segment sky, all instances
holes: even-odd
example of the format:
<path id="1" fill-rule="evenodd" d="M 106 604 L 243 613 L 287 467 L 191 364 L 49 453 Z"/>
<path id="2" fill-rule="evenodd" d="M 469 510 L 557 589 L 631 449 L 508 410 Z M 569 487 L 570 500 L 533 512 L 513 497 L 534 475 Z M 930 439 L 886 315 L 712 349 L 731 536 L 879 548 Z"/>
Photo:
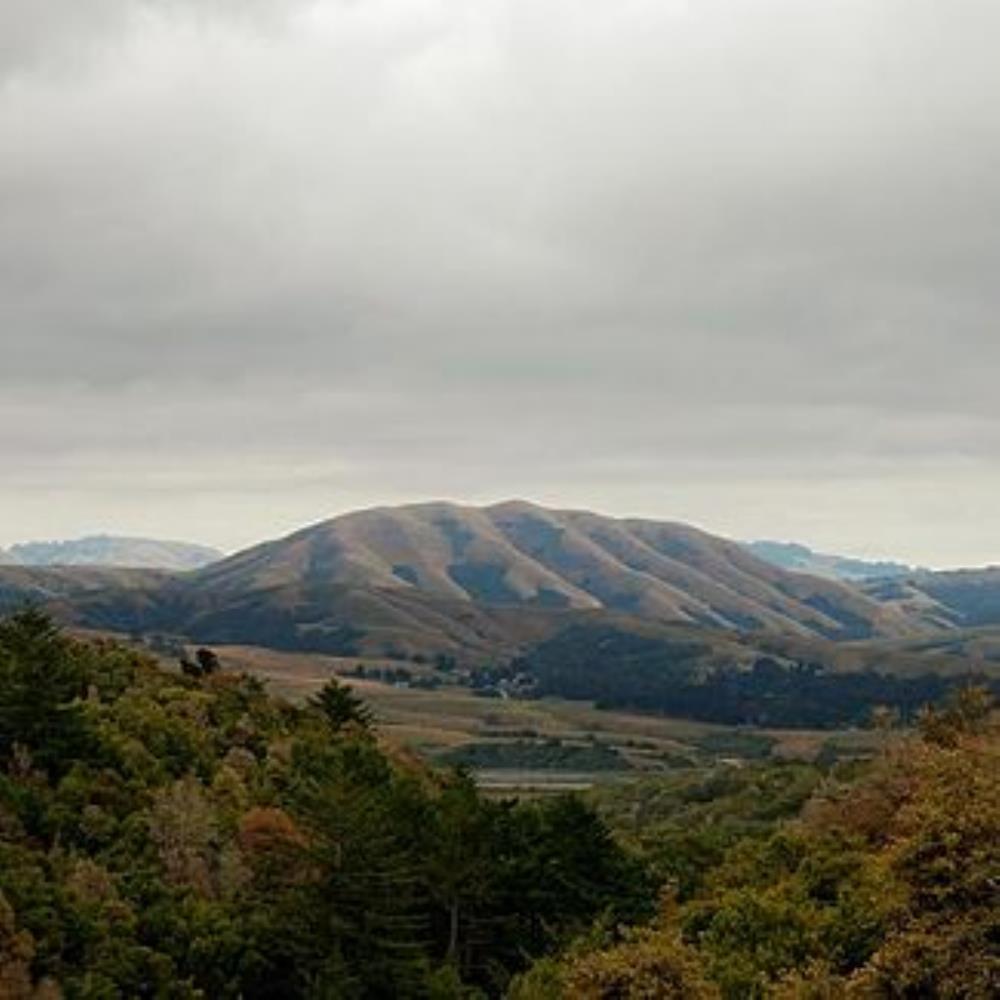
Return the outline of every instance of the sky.
<path id="1" fill-rule="evenodd" d="M 233 549 L 357 507 L 438 498 L 477 503 L 506 498 L 691 522 L 729 537 L 797 539 L 821 549 L 943 567 L 1000 562 L 1000 68 L 1000 5 L 989 0 L 329 0 L 34 0 L 0 4 L 0 543 L 104 531 L 189 539 Z"/>

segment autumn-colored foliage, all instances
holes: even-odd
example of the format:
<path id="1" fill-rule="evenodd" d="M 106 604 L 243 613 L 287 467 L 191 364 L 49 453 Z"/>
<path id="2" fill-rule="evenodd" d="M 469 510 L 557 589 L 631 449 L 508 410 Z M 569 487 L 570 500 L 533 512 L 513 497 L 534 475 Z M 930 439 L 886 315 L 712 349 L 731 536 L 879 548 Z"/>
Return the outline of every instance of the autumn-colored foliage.
<path id="1" fill-rule="evenodd" d="M 515 995 L 521 999 L 720 996 L 726 1000 L 773 997 L 779 1000 L 819 1000 L 888 998 L 990 1000 L 1000 995 L 1000 731 L 984 692 L 963 691 L 951 705 L 923 713 L 920 734 L 894 737 L 861 777 L 848 781 L 831 774 L 817 789 L 799 818 L 787 821 L 767 837 L 746 836 L 728 847 L 720 863 L 710 863 L 691 897 L 663 915 L 652 929 L 623 931 L 617 941 L 570 951 L 558 962 L 548 961 L 520 979 Z"/>
<path id="2" fill-rule="evenodd" d="M 273 855 L 305 846 L 305 838 L 292 819 L 284 810 L 273 807 L 253 807 L 241 818 L 238 835 L 238 842 L 243 851 L 251 855 Z"/>
<path id="3" fill-rule="evenodd" d="M 466 776 L 443 774 L 385 747 L 372 731 L 372 716 L 352 691 L 331 683 L 313 705 L 298 707 L 270 698 L 259 681 L 215 669 L 166 671 L 123 646 L 70 640 L 43 616 L 31 611 L 0 622 L 0 1000 L 151 998 L 175 1000 L 288 1000 L 296 998 L 433 997 L 443 1000 L 502 992 L 512 975 L 582 931 L 605 910 L 623 921 L 641 919 L 651 890 L 640 865 L 617 844 L 592 809 L 577 801 L 515 804 L 487 801 Z"/>
<path id="4" fill-rule="evenodd" d="M 436 771 L 387 748 L 355 694 L 336 683 L 303 708 L 270 698 L 259 683 L 233 674 L 168 672 L 121 646 L 72 641 L 33 611 L 0 623 L 0 1000 L 141 997 L 169 1000 L 292 1000 L 299 997 L 554 1000 L 718 1000 L 870 998 L 992 1000 L 1000 993 L 1000 735 L 986 695 L 973 689 L 922 715 L 916 733 L 885 729 L 883 754 L 874 762 L 832 767 L 772 762 L 681 774 L 581 797 L 514 802 L 485 799 L 468 773 Z"/>

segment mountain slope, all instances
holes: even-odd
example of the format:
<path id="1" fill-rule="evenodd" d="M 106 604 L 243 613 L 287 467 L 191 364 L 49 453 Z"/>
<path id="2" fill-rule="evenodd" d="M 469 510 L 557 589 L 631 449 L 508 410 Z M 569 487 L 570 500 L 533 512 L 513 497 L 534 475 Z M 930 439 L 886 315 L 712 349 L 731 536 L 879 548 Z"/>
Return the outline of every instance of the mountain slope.
<path id="1" fill-rule="evenodd" d="M 909 615 L 917 613 L 944 626 L 970 627 L 1000 625 L 1000 566 L 988 568 L 931 572 L 919 572 L 905 578 L 870 582 L 864 588 L 868 595 Z"/>
<path id="2" fill-rule="evenodd" d="M 361 511 L 341 516 L 238 554 L 195 573 L 189 584 L 223 604 L 255 594 L 302 603 L 304 588 L 316 595 L 337 590 L 407 594 L 453 604 L 543 610 L 619 612 L 648 620 L 837 637 L 911 634 L 917 627 L 910 616 L 840 583 L 785 571 L 757 558 L 742 546 L 684 525 L 636 519 L 616 519 L 581 511 L 551 511 L 519 500 L 481 508 L 435 503 Z"/>
<path id="3" fill-rule="evenodd" d="M 187 573 L 69 567 L 56 569 L 0 568 L 0 600 L 10 607 L 27 597 L 44 602 L 73 624 L 104 630 L 180 636 L 207 643 L 240 643 L 350 655 L 432 655 L 443 651 L 481 661 L 507 657 L 564 629 L 583 623 L 673 630 L 699 628 L 718 646 L 741 633 L 803 639 L 914 638 L 935 627 L 951 628 L 958 620 L 953 612 L 921 591 L 918 599 L 900 600 L 839 582 L 781 569 L 757 558 L 743 546 L 682 524 L 639 519 L 617 519 L 583 511 L 550 510 L 517 500 L 482 508 L 436 503 L 360 511 L 337 517 Z"/>
<path id="4" fill-rule="evenodd" d="M 92 566 L 146 568 L 182 571 L 200 568 L 223 557 L 222 553 L 209 547 L 190 543 L 118 536 L 98 535 L 72 540 L 22 543 L 0 551 L 0 564 L 41 567 L 46 566 Z"/>
<path id="5" fill-rule="evenodd" d="M 94 603 L 106 602 L 120 608 L 140 595 L 151 606 L 160 595 L 165 585 L 172 580 L 170 574 L 156 570 L 109 567 L 30 567 L 0 565 L 0 614 L 16 610 L 28 604 L 44 605 L 67 620 L 83 620 L 85 613 L 80 610 Z"/>

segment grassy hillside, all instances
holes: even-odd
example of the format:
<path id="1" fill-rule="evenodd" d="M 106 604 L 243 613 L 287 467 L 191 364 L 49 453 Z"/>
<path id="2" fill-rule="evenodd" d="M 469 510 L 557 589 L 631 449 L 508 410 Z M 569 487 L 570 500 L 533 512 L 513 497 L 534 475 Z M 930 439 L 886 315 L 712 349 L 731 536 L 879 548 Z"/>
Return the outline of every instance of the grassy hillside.
<path id="1" fill-rule="evenodd" d="M 166 574 L 62 568 L 43 571 L 0 566 L 0 600 L 9 608 L 26 598 L 45 601 L 62 618 L 77 625 L 120 632 L 160 633 L 208 643 L 242 643 L 343 655 L 398 656 L 449 654 L 477 661 L 511 657 L 573 625 L 590 621 L 697 627 L 717 636 L 745 634 L 838 640 L 917 637 L 933 627 L 952 628 L 957 615 L 926 594 L 907 601 L 778 568 L 755 557 L 742 546 L 680 524 L 608 518 L 586 512 L 546 510 L 520 501 L 479 508 L 439 503 L 355 512 L 245 551 L 192 573 Z"/>
<path id="2" fill-rule="evenodd" d="M 481 509 L 441 503 L 359 511 L 306 529 L 287 538 L 251 549 L 197 573 L 196 587 L 222 602 L 243 601 L 250 595 L 270 595 L 273 600 L 365 592 L 419 593 L 451 609 L 458 603 L 549 610 L 604 609 L 650 620 L 695 623 L 709 626 L 843 636 L 906 633 L 916 626 L 905 614 L 838 583 L 786 572 L 754 557 L 741 546 L 683 525 L 637 520 L 620 520 L 580 511 L 553 511 L 522 502 L 509 502 Z"/>
<path id="3" fill-rule="evenodd" d="M 76 617 L 81 609 L 93 602 L 97 605 L 104 601 L 123 606 L 134 600 L 142 600 L 143 595 L 157 594 L 174 578 L 170 573 L 156 570 L 109 567 L 28 567 L 0 565 L 0 613 L 17 609 L 27 603 L 46 603 L 68 618 Z"/>
<path id="4" fill-rule="evenodd" d="M 910 638 L 833 641 L 818 636 L 762 631 L 748 633 L 690 624 L 656 622 L 602 609 L 562 610 L 496 605 L 433 597 L 409 587 L 373 591 L 299 583 L 273 591 L 219 594 L 188 576 L 136 571 L 79 569 L 35 570 L 12 568 L 0 570 L 0 602 L 13 609 L 27 598 L 39 601 L 66 620 L 99 631 L 140 635 L 153 648 L 176 649 L 185 642 L 322 651 L 333 656 L 415 663 L 450 657 L 474 677 L 465 683 L 481 687 L 479 676 L 524 674 L 536 694 L 598 703 L 601 707 L 643 711 L 724 724 L 808 728 L 834 728 L 867 723 L 873 708 L 884 703 L 910 717 L 923 704 L 940 700 L 956 684 L 1000 682 L 1000 648 L 989 630 L 958 630 Z"/>
<path id="5" fill-rule="evenodd" d="M 928 611 L 937 618 L 950 624 L 965 627 L 1000 625 L 1000 567 L 916 574 L 904 579 L 871 584 L 866 589 L 870 595 L 907 613 Z"/>

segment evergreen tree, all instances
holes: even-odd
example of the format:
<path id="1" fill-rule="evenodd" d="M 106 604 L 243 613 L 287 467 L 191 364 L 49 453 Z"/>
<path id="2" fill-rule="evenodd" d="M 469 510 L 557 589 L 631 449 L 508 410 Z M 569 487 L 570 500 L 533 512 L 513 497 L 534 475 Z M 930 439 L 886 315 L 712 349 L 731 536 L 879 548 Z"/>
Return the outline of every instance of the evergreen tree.
<path id="1" fill-rule="evenodd" d="M 351 688 L 331 678 L 324 686 L 317 695 L 310 699 L 310 705 L 321 713 L 333 730 L 339 730 L 350 724 L 354 724 L 365 730 L 371 729 L 374 724 L 374 715 L 362 699 L 355 695 Z"/>
<path id="2" fill-rule="evenodd" d="M 55 774 L 67 770 L 76 758 L 85 756 L 93 741 L 80 705 L 87 688 L 86 675 L 70 641 L 63 637 L 50 618 L 36 609 L 27 609 L 0 623 L 0 757 L 9 757 L 17 745 L 24 747 L 35 761 Z"/>

